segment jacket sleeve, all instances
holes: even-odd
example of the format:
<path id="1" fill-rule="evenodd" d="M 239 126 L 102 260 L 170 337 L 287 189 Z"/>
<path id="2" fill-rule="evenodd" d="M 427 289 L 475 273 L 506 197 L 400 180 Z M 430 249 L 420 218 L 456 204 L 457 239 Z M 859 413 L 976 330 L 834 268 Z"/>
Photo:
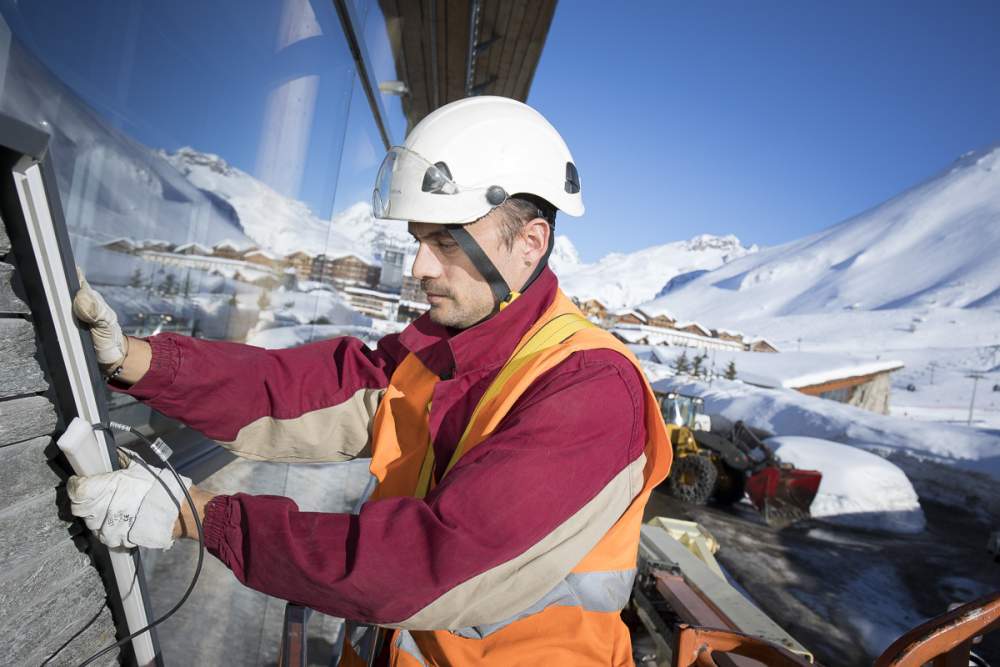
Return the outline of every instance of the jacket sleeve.
<path id="1" fill-rule="evenodd" d="M 620 517 L 642 488 L 645 438 L 643 388 L 637 369 L 615 352 L 598 350 L 576 353 L 536 382 L 492 435 L 467 453 L 426 499 L 394 498 L 366 503 L 359 515 L 301 512 L 290 498 L 251 495 L 217 496 L 208 505 L 205 518 L 206 546 L 249 587 L 338 616 L 411 629 L 456 629 L 498 623 L 530 607 L 556 587 Z"/>
<path id="2" fill-rule="evenodd" d="M 384 338 L 373 352 L 356 338 L 345 337 L 312 343 L 295 348 L 270 350 L 243 344 L 204 340 L 173 334 L 160 334 L 147 339 L 152 347 L 151 367 L 142 380 L 122 390 L 166 415 L 204 433 L 238 455 L 257 460 L 292 462 L 342 461 L 363 454 L 368 446 L 371 422 L 381 394 L 404 351 L 395 335 Z"/>

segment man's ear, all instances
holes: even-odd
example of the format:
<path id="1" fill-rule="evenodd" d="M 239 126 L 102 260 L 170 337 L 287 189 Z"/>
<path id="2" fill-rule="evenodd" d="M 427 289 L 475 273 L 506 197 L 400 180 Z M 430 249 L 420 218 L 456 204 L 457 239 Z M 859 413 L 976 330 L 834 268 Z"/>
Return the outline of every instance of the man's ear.
<path id="1" fill-rule="evenodd" d="M 524 259 L 526 264 L 533 264 L 540 260 L 544 255 L 548 247 L 549 239 L 552 232 L 549 224 L 545 219 L 538 217 L 526 223 L 522 230 L 521 236 L 525 243 L 524 250 Z"/>

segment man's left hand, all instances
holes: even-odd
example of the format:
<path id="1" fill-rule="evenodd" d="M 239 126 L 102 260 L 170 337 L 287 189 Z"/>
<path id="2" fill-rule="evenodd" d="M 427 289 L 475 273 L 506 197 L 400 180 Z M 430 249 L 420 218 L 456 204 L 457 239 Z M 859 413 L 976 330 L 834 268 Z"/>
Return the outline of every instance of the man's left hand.
<path id="1" fill-rule="evenodd" d="M 84 477 L 74 476 L 69 479 L 67 487 L 71 502 L 71 512 L 84 520 L 87 526 L 97 534 L 102 543 L 110 547 L 145 547 L 166 549 L 173 545 L 173 530 L 181 504 L 185 503 L 184 493 L 171 473 L 164 469 L 151 466 L 147 469 L 132 461 L 128 467 L 108 473 Z M 186 489 L 192 485 L 190 479 L 181 476 Z M 163 480 L 170 489 L 169 495 L 159 480 Z"/>

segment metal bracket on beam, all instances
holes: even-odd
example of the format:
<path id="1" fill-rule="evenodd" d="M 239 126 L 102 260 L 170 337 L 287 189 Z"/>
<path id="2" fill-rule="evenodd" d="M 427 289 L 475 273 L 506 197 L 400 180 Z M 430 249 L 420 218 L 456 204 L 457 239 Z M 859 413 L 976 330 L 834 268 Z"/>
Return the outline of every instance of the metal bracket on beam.
<path id="1" fill-rule="evenodd" d="M 470 18 L 469 35 L 466 68 L 465 92 L 466 96 L 471 96 L 475 94 L 473 84 L 475 77 L 475 69 L 477 52 L 476 48 L 478 41 L 478 35 L 481 11 L 481 5 L 480 0 L 470 0 Z"/>
<path id="2" fill-rule="evenodd" d="M 477 56 L 481 54 L 486 52 L 493 44 L 502 39 L 501 35 L 494 34 L 492 37 L 485 41 L 479 42 L 474 45 L 474 50 Z"/>
<path id="3" fill-rule="evenodd" d="M 493 84 L 499 79 L 494 75 L 485 81 L 481 83 L 477 84 L 471 88 L 471 95 L 475 95 L 477 96 L 483 93 L 486 88 Z"/>

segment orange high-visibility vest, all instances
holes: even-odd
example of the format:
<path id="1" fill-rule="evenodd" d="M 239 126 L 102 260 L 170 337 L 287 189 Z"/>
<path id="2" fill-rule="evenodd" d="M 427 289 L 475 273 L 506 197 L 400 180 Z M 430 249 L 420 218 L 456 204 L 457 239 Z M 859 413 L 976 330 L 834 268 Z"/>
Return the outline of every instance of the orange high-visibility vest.
<path id="1" fill-rule="evenodd" d="M 651 490 L 667 476 L 673 452 L 653 392 L 644 380 L 646 441 L 642 488 L 625 511 L 586 556 L 575 565 L 564 583 L 573 593 L 537 591 L 538 603 L 506 622 L 494 624 L 484 637 L 453 630 L 395 630 L 391 640 L 391 664 L 401 667 L 440 665 L 475 665 L 505 667 L 513 665 L 632 665 L 630 636 L 619 615 L 630 594 L 636 566 L 642 513 Z M 477 407 L 449 467 L 462 455 L 488 437 L 524 392 L 538 378 L 577 351 L 604 348 L 619 352 L 639 368 L 638 361 L 624 345 L 604 330 L 587 325 L 584 316 L 560 290 L 553 303 L 526 334 Z M 379 482 L 371 500 L 402 496 L 423 497 L 433 463 L 428 426 L 429 405 L 437 377 L 411 353 L 394 372 L 374 419 L 372 472 Z M 580 591 L 599 590 L 600 597 L 591 602 Z M 548 340 L 538 343 L 539 334 Z"/>

